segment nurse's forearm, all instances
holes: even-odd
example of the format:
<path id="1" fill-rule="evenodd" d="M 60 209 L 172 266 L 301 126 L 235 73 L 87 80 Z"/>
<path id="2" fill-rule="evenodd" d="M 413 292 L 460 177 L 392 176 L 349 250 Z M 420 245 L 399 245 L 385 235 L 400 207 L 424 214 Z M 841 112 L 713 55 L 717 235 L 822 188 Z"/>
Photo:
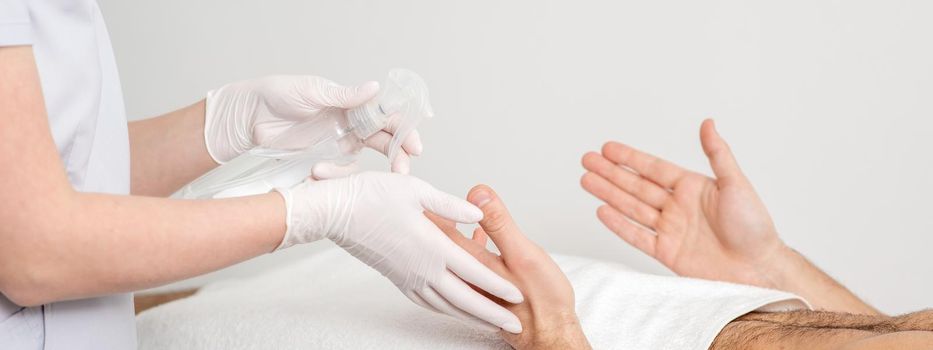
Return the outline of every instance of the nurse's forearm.
<path id="1" fill-rule="evenodd" d="M 78 193 L 70 184 L 52 138 L 37 70 L 31 46 L 0 47 L 0 156 L 0 266 L 0 292 L 23 306 L 150 287 L 217 269 L 271 251 L 280 243 L 285 231 L 285 207 L 280 195 L 273 193 L 258 196 L 214 201 L 182 201 L 157 198 Z M 196 119 L 196 105 L 182 115 L 168 116 L 166 120 L 177 117 L 189 122 Z M 186 132 L 181 139 L 194 138 Z"/>
<path id="2" fill-rule="evenodd" d="M 285 208 L 281 196 L 277 193 L 223 200 L 196 201 L 76 193 L 45 201 L 56 208 L 43 215 L 43 220 L 32 221 L 31 227 L 22 227 L 27 232 L 4 242 L 3 259 L 5 279 L 2 291 L 12 300 L 24 306 L 148 288 L 209 272 L 271 251 L 280 243 L 285 231 Z"/>
<path id="3" fill-rule="evenodd" d="M 194 179 L 217 166 L 207 151 L 204 139 L 205 102 L 202 100 L 194 104 L 158 117 L 129 123 L 129 131 L 131 151 L 131 194 L 158 196 L 167 196 Z"/>

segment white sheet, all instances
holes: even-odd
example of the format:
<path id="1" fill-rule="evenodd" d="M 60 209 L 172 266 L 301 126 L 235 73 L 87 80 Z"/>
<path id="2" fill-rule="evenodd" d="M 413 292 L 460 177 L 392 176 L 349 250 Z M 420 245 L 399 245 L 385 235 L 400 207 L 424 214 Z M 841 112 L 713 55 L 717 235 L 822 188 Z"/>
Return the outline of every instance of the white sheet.
<path id="1" fill-rule="evenodd" d="M 341 250 L 335 248 L 275 271 L 250 279 L 218 283 L 207 286 L 194 296 L 154 308 L 139 315 L 137 319 L 140 349 L 509 349 L 495 334 L 471 329 L 451 318 L 424 310 L 408 301 L 391 283 Z M 555 259 L 575 287 L 578 313 L 586 333 L 595 349 L 707 349 L 722 327 L 738 316 L 757 309 L 772 311 L 805 308 L 806 304 L 796 296 L 782 292 L 738 285 L 639 273 L 619 265 L 582 258 L 556 255 Z"/>

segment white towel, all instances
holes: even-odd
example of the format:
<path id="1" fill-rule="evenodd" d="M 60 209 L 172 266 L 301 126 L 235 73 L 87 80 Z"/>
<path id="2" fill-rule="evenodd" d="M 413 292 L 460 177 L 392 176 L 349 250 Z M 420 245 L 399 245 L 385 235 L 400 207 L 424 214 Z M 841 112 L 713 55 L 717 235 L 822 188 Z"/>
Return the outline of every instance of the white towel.
<path id="1" fill-rule="evenodd" d="M 222 282 L 206 286 L 194 296 L 157 307 L 140 314 L 137 319 L 140 349 L 509 349 L 508 345 L 495 334 L 472 329 L 451 318 L 424 310 L 408 301 L 389 281 L 341 250 L 334 248 L 289 266 L 246 280 Z M 707 349 L 720 330 L 731 320 L 753 310 L 775 311 L 807 308 L 802 299 L 788 293 L 739 285 L 638 273 L 620 265 L 576 257 L 554 255 L 555 259 L 567 275 L 576 292 L 577 310 L 586 334 L 595 349 Z"/>

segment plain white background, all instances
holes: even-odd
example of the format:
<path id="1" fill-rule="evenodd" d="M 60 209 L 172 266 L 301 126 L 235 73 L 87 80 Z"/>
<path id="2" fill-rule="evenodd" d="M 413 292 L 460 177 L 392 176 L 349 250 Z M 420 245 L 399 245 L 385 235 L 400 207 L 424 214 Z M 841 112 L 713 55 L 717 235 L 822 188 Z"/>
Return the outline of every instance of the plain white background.
<path id="1" fill-rule="evenodd" d="M 698 142 L 698 126 L 703 117 L 714 117 L 770 209 L 784 239 L 868 301 L 889 313 L 905 312 L 933 305 L 933 219 L 933 97 L 933 3 L 926 1 L 574 1 L 293 1 L 129 1 L 101 0 L 121 71 L 128 112 L 132 119 L 154 116 L 201 99 L 207 90 L 235 80 L 280 73 L 315 74 L 348 84 L 381 79 L 391 67 L 406 67 L 422 74 L 429 84 L 437 117 L 421 127 L 427 150 L 414 166 L 414 173 L 446 191 L 462 195 L 475 183 L 489 183 L 503 196 L 526 232 L 550 251 L 618 261 L 655 273 L 669 273 L 602 227 L 595 217 L 596 201 L 579 188 L 580 156 L 609 140 L 621 140 L 693 169 L 709 173 Z M 263 257 L 208 276 L 167 287 L 176 288 L 253 274 L 319 250 L 320 244 Z M 380 158 L 368 153 L 363 160 L 373 170 L 387 167 Z"/>

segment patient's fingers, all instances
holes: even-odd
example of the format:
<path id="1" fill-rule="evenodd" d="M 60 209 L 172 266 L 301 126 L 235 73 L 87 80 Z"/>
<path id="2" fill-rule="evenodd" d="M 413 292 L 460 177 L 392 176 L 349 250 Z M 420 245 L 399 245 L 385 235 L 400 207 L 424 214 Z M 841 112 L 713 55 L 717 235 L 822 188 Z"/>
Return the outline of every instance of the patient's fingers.
<path id="1" fill-rule="evenodd" d="M 701 144 L 719 183 L 726 185 L 737 183 L 749 184 L 741 170 L 729 146 L 726 142 L 719 134 L 712 119 L 706 119 L 701 126 Z"/>
<path id="2" fill-rule="evenodd" d="M 502 277 L 478 260 L 486 251 L 485 247 L 468 244 L 470 241 L 457 230 L 454 223 L 429 212 L 424 213 L 449 239 L 442 240 L 438 243 L 447 248 L 442 254 L 446 259 L 448 269 L 467 282 L 488 293 L 512 303 L 521 303 L 524 299 L 522 293 L 510 282 Z"/>
<path id="3" fill-rule="evenodd" d="M 484 254 L 490 254 L 490 256 L 498 256 L 491 252 L 486 248 L 488 235 L 478 227 L 474 232 L 472 240 L 468 240 L 456 227 L 454 222 L 441 217 L 435 214 L 428 212 L 423 213 L 440 228 L 455 244 L 480 261 L 483 265 L 488 267 L 497 273 L 501 272 L 497 266 L 489 264 L 488 260 L 484 260 Z"/>
<path id="4" fill-rule="evenodd" d="M 598 218 L 612 231 L 624 240 L 638 249 L 653 257 L 655 256 L 657 237 L 654 233 L 633 223 L 624 215 L 613 207 L 606 205 L 598 207 L 597 214 Z"/>
<path id="5" fill-rule="evenodd" d="M 473 240 L 466 239 L 456 228 L 455 223 L 429 212 L 424 213 L 457 246 L 449 249 L 457 250 L 461 249 L 474 259 L 466 258 L 456 251 L 448 255 L 448 268 L 454 273 L 475 286 L 478 291 L 491 294 L 510 302 L 515 303 L 523 302 L 523 294 L 504 278 L 500 282 L 498 273 L 503 273 L 505 267 L 495 254 L 486 249 L 486 239 L 485 232 L 478 228 L 479 236 L 474 232 Z M 479 262 L 482 266 L 476 265 L 473 259 Z M 490 269 L 493 273 L 489 274 Z"/>
<path id="6" fill-rule="evenodd" d="M 442 297 L 431 287 L 427 287 L 418 294 L 425 303 L 429 304 L 429 309 L 432 309 L 439 313 L 448 315 L 464 322 L 468 324 L 486 331 L 495 332 L 499 331 L 499 327 L 493 325 L 469 314 L 455 307 Z"/>
<path id="7" fill-rule="evenodd" d="M 430 220 L 440 229 L 449 236 L 456 235 L 461 235 L 459 231 L 457 230 L 455 222 L 428 211 L 424 211 L 423 214 Z"/>
<path id="8" fill-rule="evenodd" d="M 675 184 L 687 173 L 687 171 L 671 163 L 628 146 L 617 142 L 607 142 L 602 149 L 602 153 L 604 157 L 618 164 L 626 166 L 634 170 L 644 177 L 652 181 L 665 188 L 674 188 Z"/>
<path id="9" fill-rule="evenodd" d="M 480 289 L 511 303 L 521 303 L 524 299 L 522 293 L 513 284 L 497 274 L 480 262 L 462 248 L 456 245 L 453 241 L 445 240 L 449 245 L 449 249 L 446 253 L 448 268 L 459 277 Z"/>
<path id="10" fill-rule="evenodd" d="M 531 242 L 527 239 L 515 223 L 504 204 L 492 189 L 484 185 L 480 185 L 473 188 L 467 196 L 468 201 L 478 206 L 484 212 L 484 217 L 480 222 L 480 226 L 488 235 L 499 249 L 503 257 L 507 259 L 510 254 L 519 254 L 528 247 Z"/>
<path id="11" fill-rule="evenodd" d="M 587 172 L 581 179 L 581 185 L 589 192 L 627 216 L 648 227 L 654 227 L 660 215 L 659 211 L 653 207 L 649 206 L 632 195 L 620 189 L 604 178 L 592 172 Z"/>
<path id="12" fill-rule="evenodd" d="M 583 158 L 582 163 L 585 169 L 595 173 L 610 181 L 616 186 L 633 195 L 640 200 L 657 209 L 661 209 L 670 198 L 670 193 L 656 184 L 643 178 L 637 174 L 633 173 L 610 161 L 598 153 L 594 152 L 588 152 Z"/>
<path id="13" fill-rule="evenodd" d="M 465 283 L 451 274 L 443 274 L 434 289 L 443 297 L 453 305 L 466 312 L 499 327 L 508 332 L 517 334 L 522 331 L 521 323 L 515 315 L 506 309 L 480 294 Z"/>
<path id="14" fill-rule="evenodd" d="M 486 247 L 488 242 L 488 236 L 485 231 L 480 227 L 478 227 L 474 230 L 472 239 L 482 247 Z"/>

